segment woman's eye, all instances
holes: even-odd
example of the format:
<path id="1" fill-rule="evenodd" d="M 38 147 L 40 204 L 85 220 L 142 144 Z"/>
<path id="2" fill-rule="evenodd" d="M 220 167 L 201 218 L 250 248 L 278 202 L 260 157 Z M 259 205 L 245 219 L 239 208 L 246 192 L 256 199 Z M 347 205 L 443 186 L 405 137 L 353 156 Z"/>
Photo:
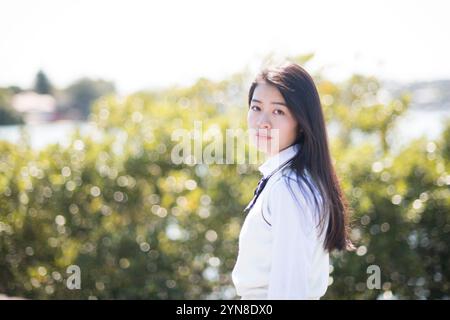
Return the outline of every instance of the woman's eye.
<path id="1" fill-rule="evenodd" d="M 284 115 L 284 112 L 282 110 L 278 109 L 277 108 L 274 112 L 280 115 Z"/>
<path id="2" fill-rule="evenodd" d="M 256 111 L 260 110 L 259 109 L 259 107 L 257 106 L 251 106 L 251 110 Z"/>

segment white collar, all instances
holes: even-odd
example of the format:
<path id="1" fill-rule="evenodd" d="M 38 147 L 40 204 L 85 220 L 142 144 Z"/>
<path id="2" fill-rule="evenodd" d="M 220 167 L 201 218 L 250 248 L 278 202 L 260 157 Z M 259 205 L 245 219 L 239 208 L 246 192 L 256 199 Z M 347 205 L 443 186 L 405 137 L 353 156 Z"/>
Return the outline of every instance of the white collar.
<path id="1" fill-rule="evenodd" d="M 258 169 L 263 175 L 263 177 L 267 177 L 269 175 L 280 166 L 287 161 L 295 156 L 300 148 L 300 144 L 297 143 L 290 146 L 282 150 L 278 153 L 274 155 L 269 157 Z"/>

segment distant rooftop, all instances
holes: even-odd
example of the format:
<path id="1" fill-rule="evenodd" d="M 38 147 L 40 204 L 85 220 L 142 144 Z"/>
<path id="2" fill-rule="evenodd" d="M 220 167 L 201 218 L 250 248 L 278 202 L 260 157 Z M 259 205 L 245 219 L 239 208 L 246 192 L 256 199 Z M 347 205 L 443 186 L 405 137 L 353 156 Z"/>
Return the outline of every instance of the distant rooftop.
<path id="1" fill-rule="evenodd" d="M 56 109 L 56 101 L 54 97 L 48 94 L 39 94 L 35 92 L 31 91 L 27 91 L 14 95 L 12 102 L 12 106 L 17 112 L 24 113 L 53 113 Z"/>

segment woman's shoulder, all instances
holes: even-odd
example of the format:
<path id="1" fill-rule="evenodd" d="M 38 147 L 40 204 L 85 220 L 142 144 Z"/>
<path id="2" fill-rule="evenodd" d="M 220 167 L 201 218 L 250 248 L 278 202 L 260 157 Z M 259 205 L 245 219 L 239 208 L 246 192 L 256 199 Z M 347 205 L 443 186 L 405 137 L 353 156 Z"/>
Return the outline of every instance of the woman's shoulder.
<path id="1" fill-rule="evenodd" d="M 315 205 L 314 196 L 310 189 L 305 187 L 300 183 L 291 175 L 278 175 L 270 186 L 270 190 L 263 201 L 263 215 L 265 220 L 272 226 L 276 225 L 283 226 L 289 225 L 300 227 L 304 235 L 310 237 L 316 236 L 315 227 L 318 225 L 320 216 L 318 206 Z"/>
<path id="2" fill-rule="evenodd" d="M 279 172 L 273 177 L 273 181 L 270 185 L 271 191 L 277 191 L 282 190 L 283 192 L 287 188 L 291 189 L 292 188 L 297 189 L 297 191 L 309 191 L 309 193 L 318 193 L 318 189 L 306 168 L 303 174 L 303 179 L 299 177 L 297 173 L 294 169 L 290 167 L 286 167 Z"/>
<path id="3" fill-rule="evenodd" d="M 290 203 L 295 204 L 296 207 L 304 209 L 307 208 L 312 209 L 313 212 L 319 209 L 318 206 L 322 205 L 322 197 L 317 186 L 307 171 L 304 172 L 303 179 L 298 176 L 294 169 L 290 168 L 285 168 L 280 173 L 275 176 L 273 181 L 269 186 L 267 200 L 269 205 L 275 202 L 280 203 L 282 207 L 289 207 Z"/>

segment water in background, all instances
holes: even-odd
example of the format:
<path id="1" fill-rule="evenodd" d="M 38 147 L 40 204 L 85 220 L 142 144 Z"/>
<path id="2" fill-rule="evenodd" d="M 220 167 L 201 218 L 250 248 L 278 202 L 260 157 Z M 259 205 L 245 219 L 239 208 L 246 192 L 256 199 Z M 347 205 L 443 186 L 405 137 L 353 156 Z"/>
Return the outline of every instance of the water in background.
<path id="1" fill-rule="evenodd" d="M 19 143 L 22 131 L 26 132 L 31 145 L 35 149 L 40 149 L 52 143 L 58 143 L 62 145 L 66 145 L 70 142 L 71 134 L 78 128 L 82 135 L 89 134 L 95 134 L 96 130 L 89 122 L 65 121 L 48 123 L 20 125 L 0 126 L 0 140 L 4 140 L 14 143 Z M 427 111 L 415 109 L 409 109 L 406 114 L 399 119 L 396 126 L 391 132 L 389 139 L 390 143 L 395 144 L 395 149 L 400 148 L 413 139 L 424 136 L 430 140 L 434 140 L 439 138 L 444 129 L 445 121 L 450 119 L 450 110 L 437 110 Z M 333 128 L 329 128 L 329 134 L 332 136 Z"/>

